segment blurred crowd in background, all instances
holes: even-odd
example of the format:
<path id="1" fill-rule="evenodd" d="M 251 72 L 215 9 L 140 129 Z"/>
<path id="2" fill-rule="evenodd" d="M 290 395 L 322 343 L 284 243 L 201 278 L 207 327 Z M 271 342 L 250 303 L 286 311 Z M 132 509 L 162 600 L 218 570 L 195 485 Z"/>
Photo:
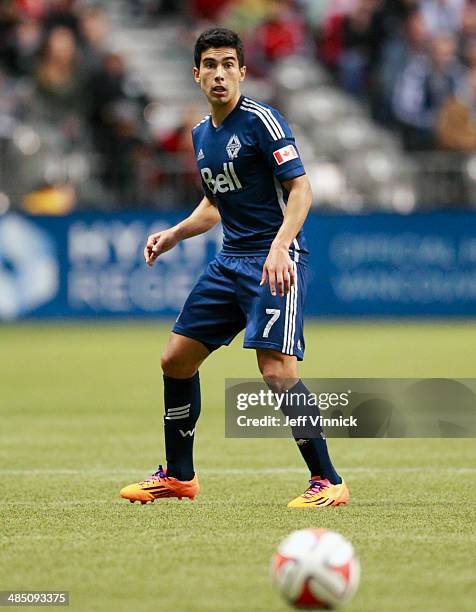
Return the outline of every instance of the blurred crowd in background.
<path id="1" fill-rule="evenodd" d="M 450 200 L 433 203 L 438 206 L 473 207 L 468 181 L 476 181 L 476 165 L 471 153 L 476 153 L 476 0 L 130 0 L 94 2 L 74 0 L 0 0 L 0 213 L 12 207 L 33 213 L 58 214 L 80 209 L 114 210 L 140 208 L 165 209 L 196 206 L 200 190 L 189 130 L 207 110 L 205 105 L 186 90 L 171 98 L 166 72 L 180 70 L 194 88 L 190 72 L 194 39 L 201 30 L 217 23 L 238 30 L 244 38 L 250 81 L 258 84 L 266 102 L 280 103 L 273 78 L 289 58 L 301 57 L 322 74 L 321 83 L 348 97 L 374 126 L 396 142 L 404 164 L 433 163 L 451 185 Z M 315 164 L 316 204 L 332 205 L 350 198 L 345 189 L 338 198 L 319 195 L 320 167 L 323 181 L 341 184 L 347 162 L 336 153 L 323 164 Z M 410 211 L 424 196 L 407 177 L 389 197 L 402 204 L 401 211 Z M 141 44 L 146 58 L 141 62 L 157 85 L 151 88 L 132 57 Z M 311 147 L 316 160 L 323 160 L 317 135 Z M 305 70 L 300 82 L 304 92 L 308 92 Z M 375 191 L 375 203 L 390 191 Z M 329 178 L 329 161 L 335 164 L 333 178 Z M 366 190 L 362 188 L 359 200 L 366 199 Z M 145 43 L 157 37 L 151 47 Z M 429 153 L 425 158 L 411 155 Z M 166 43 L 157 46 L 161 36 Z"/>

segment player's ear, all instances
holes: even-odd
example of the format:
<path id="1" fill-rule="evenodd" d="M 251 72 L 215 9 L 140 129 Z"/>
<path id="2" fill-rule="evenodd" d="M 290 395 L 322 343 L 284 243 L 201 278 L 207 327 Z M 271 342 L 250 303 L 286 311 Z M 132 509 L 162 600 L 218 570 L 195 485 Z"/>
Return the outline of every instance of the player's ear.
<path id="1" fill-rule="evenodd" d="M 196 83 L 200 83 L 200 70 L 196 67 L 194 65 L 193 70 L 193 75 Z"/>
<path id="2" fill-rule="evenodd" d="M 246 66 L 242 66 L 241 68 L 240 66 L 240 82 L 244 80 L 246 75 Z"/>

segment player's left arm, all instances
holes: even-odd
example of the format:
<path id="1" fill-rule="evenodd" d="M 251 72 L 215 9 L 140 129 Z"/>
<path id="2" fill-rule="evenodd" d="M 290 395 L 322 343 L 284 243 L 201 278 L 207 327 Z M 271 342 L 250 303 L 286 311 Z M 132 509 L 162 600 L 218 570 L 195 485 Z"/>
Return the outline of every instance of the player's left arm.
<path id="1" fill-rule="evenodd" d="M 289 195 L 282 224 L 272 244 L 263 268 L 260 286 L 269 283 L 271 294 L 275 296 L 277 292 L 282 296 L 288 293 L 295 282 L 294 266 L 289 253 L 289 248 L 302 227 L 307 216 L 312 202 L 312 193 L 310 184 L 307 176 L 305 174 L 282 182 Z"/>

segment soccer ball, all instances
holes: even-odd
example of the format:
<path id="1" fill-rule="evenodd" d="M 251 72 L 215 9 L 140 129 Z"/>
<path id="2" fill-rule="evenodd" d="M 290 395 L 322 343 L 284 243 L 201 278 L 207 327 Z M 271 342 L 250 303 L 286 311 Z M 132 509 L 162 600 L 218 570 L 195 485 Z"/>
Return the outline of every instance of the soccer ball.
<path id="1" fill-rule="evenodd" d="M 281 542 L 271 561 L 271 576 L 284 598 L 294 607 L 312 609 L 335 609 L 351 599 L 358 587 L 360 579 L 360 563 L 350 542 L 338 533 L 323 529 L 310 528 L 293 532 Z"/>

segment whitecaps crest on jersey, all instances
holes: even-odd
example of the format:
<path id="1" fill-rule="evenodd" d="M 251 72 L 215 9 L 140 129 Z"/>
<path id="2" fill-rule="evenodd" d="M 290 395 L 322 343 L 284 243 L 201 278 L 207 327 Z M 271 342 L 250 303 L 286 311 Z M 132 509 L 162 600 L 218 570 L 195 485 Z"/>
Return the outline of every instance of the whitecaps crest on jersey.
<path id="1" fill-rule="evenodd" d="M 237 135 L 233 134 L 229 140 L 226 147 L 226 150 L 230 159 L 232 160 L 236 158 L 241 148 L 241 143 Z"/>

